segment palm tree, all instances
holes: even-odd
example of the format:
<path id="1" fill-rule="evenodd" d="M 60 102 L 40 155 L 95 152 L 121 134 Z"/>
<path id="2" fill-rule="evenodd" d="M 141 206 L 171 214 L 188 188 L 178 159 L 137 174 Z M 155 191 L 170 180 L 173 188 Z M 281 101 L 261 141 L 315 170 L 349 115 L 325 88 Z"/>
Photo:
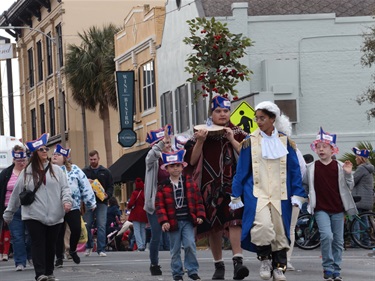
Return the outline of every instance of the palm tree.
<path id="1" fill-rule="evenodd" d="M 369 142 L 358 142 L 356 146 L 358 148 L 362 150 L 362 149 L 366 149 L 370 151 L 370 153 L 369 160 L 371 164 L 375 166 L 375 151 L 371 143 Z M 353 165 L 353 168 L 356 169 L 357 165 L 355 159 L 356 156 L 351 152 L 352 153 L 344 153 L 342 157 L 339 160 L 343 162 L 344 162 L 347 160 L 351 161 Z"/>
<path id="2" fill-rule="evenodd" d="M 114 44 L 114 35 L 119 30 L 113 23 L 100 28 L 94 26 L 83 32 L 78 34 L 82 41 L 81 45 L 69 45 L 67 54 L 65 70 L 67 75 L 68 81 L 72 90 L 72 97 L 81 107 L 95 112 L 98 107 L 99 112 L 99 116 L 103 121 L 103 127 L 107 166 L 112 165 L 112 152 L 110 126 L 109 111 L 109 106 L 117 109 L 116 87 L 114 74 L 115 70 L 114 55 L 115 57 Z"/>

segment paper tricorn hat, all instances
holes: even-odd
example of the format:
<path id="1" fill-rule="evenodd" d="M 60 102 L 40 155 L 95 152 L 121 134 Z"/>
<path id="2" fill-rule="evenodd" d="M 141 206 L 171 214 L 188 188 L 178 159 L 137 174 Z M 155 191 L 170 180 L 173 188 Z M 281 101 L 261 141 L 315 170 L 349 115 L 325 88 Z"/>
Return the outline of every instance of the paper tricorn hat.
<path id="1" fill-rule="evenodd" d="M 63 156 L 68 158 L 69 156 L 69 154 L 71 150 L 72 149 L 68 149 L 63 147 L 59 144 L 57 144 L 55 149 L 54 152 L 55 153 L 57 153 L 63 155 Z"/>
<path id="2" fill-rule="evenodd" d="M 30 152 L 32 152 L 36 151 L 39 147 L 44 146 L 47 144 L 49 135 L 48 133 L 45 133 L 38 138 L 38 139 L 26 142 L 26 145 Z"/>
<path id="3" fill-rule="evenodd" d="M 339 150 L 336 144 L 336 134 L 329 134 L 328 132 L 324 132 L 321 126 L 320 129 L 320 130 L 316 138 L 310 146 L 313 151 L 316 152 L 316 144 L 321 142 L 326 143 L 332 146 L 333 152 L 333 154 L 337 154 L 339 151 Z"/>
<path id="4" fill-rule="evenodd" d="M 370 155 L 370 150 L 364 149 L 362 149 L 362 150 L 356 147 L 353 147 L 352 150 L 353 151 L 355 155 L 360 156 L 366 158 L 368 158 Z"/>
<path id="5" fill-rule="evenodd" d="M 151 146 L 153 145 L 164 138 L 164 127 L 163 127 L 156 130 L 152 130 L 149 132 L 147 134 L 146 142 L 150 144 Z M 172 133 L 172 126 L 169 124 L 165 125 L 168 127 L 168 135 L 171 135 Z"/>
<path id="6" fill-rule="evenodd" d="M 185 168 L 187 165 L 187 164 L 184 160 L 184 156 L 186 152 L 187 151 L 182 149 L 177 151 L 167 153 L 163 152 L 161 154 L 163 163 L 160 168 L 164 170 L 166 169 L 166 166 L 173 164 L 182 164 Z"/>

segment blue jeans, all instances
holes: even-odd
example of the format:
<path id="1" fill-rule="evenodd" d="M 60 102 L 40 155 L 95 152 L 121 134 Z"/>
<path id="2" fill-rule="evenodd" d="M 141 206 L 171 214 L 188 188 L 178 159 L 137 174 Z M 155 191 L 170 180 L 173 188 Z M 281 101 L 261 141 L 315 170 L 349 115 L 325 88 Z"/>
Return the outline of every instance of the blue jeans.
<path id="1" fill-rule="evenodd" d="M 86 245 L 86 249 L 92 249 L 93 247 L 92 235 L 91 230 L 94 219 L 94 217 L 96 218 L 97 236 L 97 251 L 98 255 L 101 252 L 105 252 L 106 240 L 106 232 L 107 210 L 107 206 L 106 204 L 98 203 L 96 208 L 94 211 L 90 210 L 86 210 L 86 212 L 83 217 L 84 221 L 86 222 L 86 226 L 88 234 L 88 240 Z"/>
<path id="2" fill-rule="evenodd" d="M 315 214 L 316 221 L 318 225 L 320 236 L 321 243 L 322 265 L 324 271 L 330 271 L 336 274 L 340 274 L 341 269 L 340 266 L 342 259 L 342 254 L 344 246 L 344 213 L 331 214 L 324 211 L 317 211 Z"/>
<path id="3" fill-rule="evenodd" d="M 31 240 L 24 222 L 22 221 L 21 214 L 21 206 L 14 214 L 13 219 L 9 225 L 9 229 L 11 234 L 11 239 L 13 250 L 13 254 L 15 266 L 22 265 L 26 267 L 27 260 L 32 260 L 31 251 Z"/>
<path id="4" fill-rule="evenodd" d="M 195 239 L 194 228 L 193 224 L 189 221 L 185 220 L 180 220 L 182 221 L 178 221 L 178 230 L 169 233 L 170 240 L 171 268 L 173 277 L 180 276 L 182 277 L 184 274 L 184 269 L 182 264 L 181 253 L 181 248 L 183 245 L 185 253 L 184 262 L 184 266 L 187 271 L 189 277 L 193 274 L 198 274 L 199 265 L 196 256 L 196 248 Z"/>
<path id="5" fill-rule="evenodd" d="M 133 221 L 133 224 L 134 234 L 138 249 L 145 249 L 146 239 L 146 223 L 141 222 Z"/>
<path id="6" fill-rule="evenodd" d="M 161 234 L 162 232 L 160 224 L 158 222 L 156 213 L 155 211 L 152 215 L 148 213 L 147 214 L 148 219 L 151 229 L 151 237 L 149 253 L 150 261 L 152 265 L 158 265 L 159 263 L 159 247 Z"/>

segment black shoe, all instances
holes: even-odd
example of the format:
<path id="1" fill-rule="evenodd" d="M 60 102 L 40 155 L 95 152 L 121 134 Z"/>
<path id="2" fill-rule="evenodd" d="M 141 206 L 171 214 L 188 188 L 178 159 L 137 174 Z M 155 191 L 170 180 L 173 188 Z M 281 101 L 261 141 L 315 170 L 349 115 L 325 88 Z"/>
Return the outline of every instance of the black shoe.
<path id="1" fill-rule="evenodd" d="M 183 281 L 183 277 L 181 276 L 176 276 L 172 278 L 174 279 L 172 280 L 177 281 Z"/>
<path id="2" fill-rule="evenodd" d="M 151 265 L 150 267 L 151 275 L 154 276 L 158 275 L 162 275 L 161 266 L 159 265 Z"/>
<path id="3" fill-rule="evenodd" d="M 242 280 L 249 275 L 249 271 L 247 267 L 245 266 L 243 266 L 243 258 L 241 257 L 233 257 L 234 273 L 233 279 L 236 280 Z"/>
<path id="4" fill-rule="evenodd" d="M 78 256 L 77 252 L 71 252 L 69 253 L 72 258 L 74 262 L 74 263 L 79 264 L 80 264 L 80 260 L 81 261 L 79 256 Z"/>
<path id="5" fill-rule="evenodd" d="M 193 274 L 188 277 L 192 280 L 199 281 L 202 279 L 197 275 L 199 274 Z"/>
<path id="6" fill-rule="evenodd" d="M 225 272 L 225 267 L 224 262 L 216 262 L 215 265 L 215 271 L 212 277 L 212 280 L 224 280 Z"/>
<path id="7" fill-rule="evenodd" d="M 56 259 L 55 266 L 57 268 L 62 268 L 63 266 L 63 260 L 61 258 L 57 258 L 59 259 Z"/>

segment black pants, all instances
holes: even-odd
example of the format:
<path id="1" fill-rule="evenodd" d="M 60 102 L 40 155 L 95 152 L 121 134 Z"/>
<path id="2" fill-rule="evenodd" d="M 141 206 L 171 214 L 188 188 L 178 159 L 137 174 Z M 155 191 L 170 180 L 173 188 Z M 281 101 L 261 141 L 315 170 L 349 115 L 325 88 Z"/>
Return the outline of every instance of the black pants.
<path id="1" fill-rule="evenodd" d="M 41 275 L 53 275 L 54 267 L 54 260 L 56 247 L 56 243 L 61 224 L 62 223 L 50 226 L 45 225 L 38 221 L 34 220 L 26 220 L 25 223 L 29 231 L 32 243 L 31 246 L 32 252 L 32 256 L 33 264 L 36 276 L 35 280 Z"/>
<path id="2" fill-rule="evenodd" d="M 59 234 L 57 239 L 56 250 L 56 257 L 59 259 L 63 259 L 64 255 L 64 239 L 66 227 L 66 223 L 68 224 L 71 232 L 69 243 L 70 243 L 70 252 L 75 252 L 77 247 L 78 242 L 81 234 L 81 214 L 79 209 L 76 209 L 71 211 L 67 213 L 66 214 L 64 218 L 64 222 L 61 228 L 60 229 Z"/>

